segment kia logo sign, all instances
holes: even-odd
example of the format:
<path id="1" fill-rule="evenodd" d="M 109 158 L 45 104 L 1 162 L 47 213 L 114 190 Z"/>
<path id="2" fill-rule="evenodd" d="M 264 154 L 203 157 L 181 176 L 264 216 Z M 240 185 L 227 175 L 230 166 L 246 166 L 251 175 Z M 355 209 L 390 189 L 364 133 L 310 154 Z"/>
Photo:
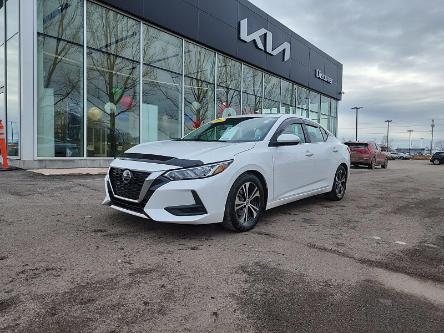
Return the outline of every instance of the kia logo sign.
<path id="1" fill-rule="evenodd" d="M 326 82 L 330 84 L 333 84 L 333 79 L 322 72 L 321 70 L 317 69 L 316 68 L 315 74 L 316 78 L 317 78 Z"/>
<path id="2" fill-rule="evenodd" d="M 291 52 L 291 48 L 290 43 L 286 42 L 282 44 L 275 49 L 273 49 L 273 36 L 271 32 L 263 28 L 249 35 L 248 34 L 248 19 L 246 18 L 240 21 L 240 39 L 248 43 L 254 40 L 256 45 L 259 49 L 264 51 L 271 55 L 275 56 L 284 51 L 284 63 L 290 59 Z M 261 37 L 265 35 L 265 48 Z"/>

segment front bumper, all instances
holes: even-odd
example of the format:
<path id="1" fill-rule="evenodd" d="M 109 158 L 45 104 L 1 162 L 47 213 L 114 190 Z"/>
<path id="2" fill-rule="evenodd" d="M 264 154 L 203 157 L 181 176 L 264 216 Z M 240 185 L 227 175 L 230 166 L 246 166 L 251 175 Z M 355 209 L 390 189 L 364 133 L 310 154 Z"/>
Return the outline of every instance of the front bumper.
<path id="1" fill-rule="evenodd" d="M 110 206 L 115 209 L 138 217 L 150 219 L 158 222 L 162 222 L 182 224 L 209 224 L 222 222 L 224 215 L 227 192 L 221 184 L 228 184 L 223 179 L 223 174 L 204 179 L 177 181 L 171 181 L 162 176 L 162 172 L 153 172 L 146 180 L 140 196 L 141 200 L 132 200 L 125 198 L 116 196 L 108 174 L 105 179 L 105 186 L 106 196 L 103 204 Z"/>

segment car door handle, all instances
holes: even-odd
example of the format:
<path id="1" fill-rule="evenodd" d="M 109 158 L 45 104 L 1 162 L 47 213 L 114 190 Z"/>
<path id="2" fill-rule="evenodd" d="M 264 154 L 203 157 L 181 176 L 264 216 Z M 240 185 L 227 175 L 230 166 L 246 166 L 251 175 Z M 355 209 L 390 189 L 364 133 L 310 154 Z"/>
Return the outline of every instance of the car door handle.
<path id="1" fill-rule="evenodd" d="M 339 152 L 339 150 L 335 147 L 334 149 L 333 147 L 333 152 Z"/>
<path id="2" fill-rule="evenodd" d="M 307 151 L 305 155 L 308 157 L 311 157 L 315 155 L 311 152 L 309 151 Z"/>

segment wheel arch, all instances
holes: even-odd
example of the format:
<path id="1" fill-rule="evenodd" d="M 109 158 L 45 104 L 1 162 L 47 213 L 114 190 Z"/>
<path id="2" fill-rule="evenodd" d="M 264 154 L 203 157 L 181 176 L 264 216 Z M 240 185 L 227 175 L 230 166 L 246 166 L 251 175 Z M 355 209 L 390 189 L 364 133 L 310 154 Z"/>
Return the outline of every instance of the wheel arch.
<path id="1" fill-rule="evenodd" d="M 262 184 L 264 188 L 265 200 L 265 206 L 267 205 L 269 196 L 269 188 L 266 180 L 262 173 L 256 170 L 248 170 L 244 172 L 238 177 L 238 178 L 242 176 L 242 175 L 249 174 L 255 175 L 260 181 Z"/>

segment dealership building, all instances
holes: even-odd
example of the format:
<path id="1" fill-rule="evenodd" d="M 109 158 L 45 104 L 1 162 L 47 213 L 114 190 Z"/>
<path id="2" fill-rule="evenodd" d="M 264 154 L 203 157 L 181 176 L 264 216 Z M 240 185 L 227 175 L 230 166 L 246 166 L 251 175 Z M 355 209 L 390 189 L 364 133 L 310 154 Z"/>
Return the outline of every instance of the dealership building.
<path id="1" fill-rule="evenodd" d="M 285 113 L 310 118 L 336 134 L 338 105 L 342 92 L 342 65 L 270 16 L 245 0 L 96 0 L 0 0 L 0 118 L 6 127 L 8 156 L 13 165 L 26 168 L 99 167 L 108 165 L 111 159 L 136 144 L 180 137 L 212 119 L 242 114 Z"/>

